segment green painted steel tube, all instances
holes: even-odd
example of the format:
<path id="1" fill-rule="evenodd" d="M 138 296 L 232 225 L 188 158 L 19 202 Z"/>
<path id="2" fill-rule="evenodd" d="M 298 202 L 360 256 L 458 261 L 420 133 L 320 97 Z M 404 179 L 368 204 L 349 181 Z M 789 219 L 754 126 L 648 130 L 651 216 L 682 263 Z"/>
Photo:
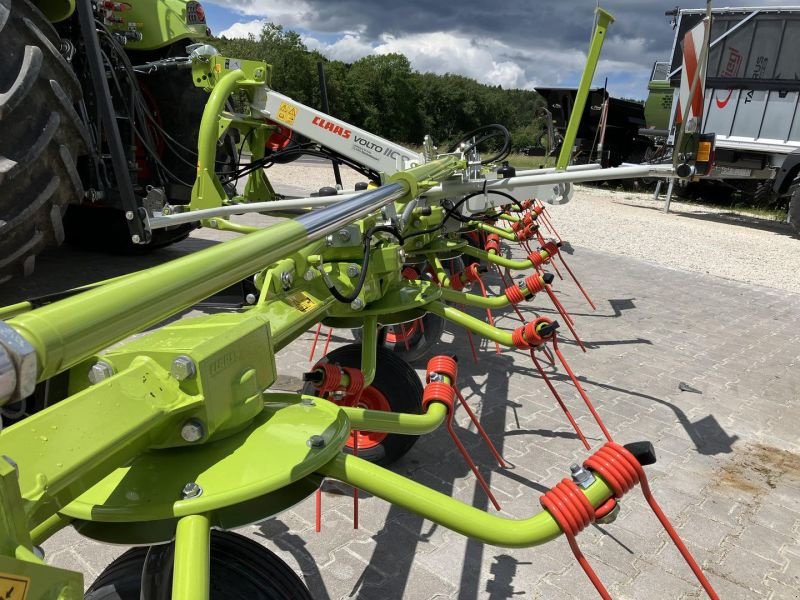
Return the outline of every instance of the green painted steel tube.
<path id="1" fill-rule="evenodd" d="M 571 158 L 572 150 L 584 112 L 590 89 L 599 60 L 607 28 L 615 20 L 611 14 L 598 7 L 596 11 L 596 22 L 595 29 L 590 46 L 585 67 L 581 78 L 570 118 L 556 165 L 557 171 L 563 171 L 567 169 Z"/>
<path id="2" fill-rule="evenodd" d="M 0 307 L 0 320 L 4 320 L 29 311 L 33 309 L 33 304 L 28 301 L 21 302 L 3 307 Z"/>
<path id="3" fill-rule="evenodd" d="M 473 221 L 469 223 L 477 228 L 491 234 L 495 234 L 508 241 L 517 242 L 517 235 L 508 230 L 495 227 L 488 224 L 477 221 Z"/>
<path id="4" fill-rule="evenodd" d="M 441 295 L 442 300 L 460 304 L 482 308 L 493 309 L 505 308 L 511 304 L 505 295 L 485 297 L 444 288 L 441 288 Z"/>
<path id="5" fill-rule="evenodd" d="M 208 600 L 210 593 L 210 521 L 205 515 L 191 515 L 182 518 L 177 522 L 173 575 L 172 600 Z"/>
<path id="6" fill-rule="evenodd" d="M 64 516 L 59 513 L 56 513 L 51 516 L 39 524 L 31 530 L 32 545 L 40 545 L 59 531 L 72 523 L 73 518 Z"/>
<path id="7" fill-rule="evenodd" d="M 504 547 L 529 547 L 545 543 L 558 537 L 561 533 L 560 527 L 550 514 L 544 511 L 528 519 L 513 519 L 496 516 L 461 502 L 428 487 L 354 456 L 341 454 L 317 472 L 329 477 L 333 477 L 372 494 L 459 533 L 492 545 Z M 614 493 L 599 476 L 595 480 L 584 492 L 594 507 L 602 505 Z"/>
<path id="8" fill-rule="evenodd" d="M 39 367 L 38 381 L 42 381 L 84 360 L 96 352 L 130 335 L 155 324 L 242 279 L 308 244 L 404 196 L 407 192 L 403 183 L 397 183 L 372 190 L 338 204 L 227 242 L 126 277 L 118 281 L 34 310 L 8 321 L 37 351 Z"/>
<path id="9" fill-rule="evenodd" d="M 362 330 L 362 346 L 361 365 L 360 369 L 363 375 L 365 387 L 371 385 L 376 373 L 377 353 L 377 344 L 378 346 L 377 334 L 378 324 L 377 319 L 377 315 L 367 315 L 364 320 L 364 324 Z"/>
<path id="10" fill-rule="evenodd" d="M 492 251 L 488 252 L 468 245 L 460 249 L 463 253 L 482 260 L 486 260 L 494 264 L 514 270 L 525 270 L 533 268 L 532 264 L 528 259 L 520 260 L 508 259 Z"/>
<path id="11" fill-rule="evenodd" d="M 511 333 L 492 326 L 485 322 L 461 311 L 457 309 L 446 305 L 438 301 L 426 305 L 427 310 L 449 321 L 466 328 L 480 336 L 508 347 L 514 347 Z"/>
<path id="12" fill-rule="evenodd" d="M 276 225 L 258 234 L 249 235 L 138 273 L 124 279 L 31 311 L 8 321 L 37 351 L 39 366 L 38 382 L 71 367 L 100 350 L 130 335 L 155 324 L 242 279 L 307 243 L 306 231 L 299 222 L 288 221 Z"/>
<path id="13" fill-rule="evenodd" d="M 447 417 L 447 406 L 439 402 L 432 402 L 429 406 L 427 412 L 423 414 L 397 413 L 342 406 L 341 410 L 345 413 L 350 421 L 351 429 L 361 431 L 379 432 L 409 435 L 421 435 L 433 432 L 442 424 Z"/>
<path id="14" fill-rule="evenodd" d="M 221 113 L 230 96 L 235 90 L 239 82 L 245 78 L 245 73 L 240 69 L 236 69 L 225 74 L 213 87 L 205 106 L 198 135 L 198 173 L 206 169 L 211 173 L 215 172 L 216 151 L 219 134 L 217 125 Z"/>

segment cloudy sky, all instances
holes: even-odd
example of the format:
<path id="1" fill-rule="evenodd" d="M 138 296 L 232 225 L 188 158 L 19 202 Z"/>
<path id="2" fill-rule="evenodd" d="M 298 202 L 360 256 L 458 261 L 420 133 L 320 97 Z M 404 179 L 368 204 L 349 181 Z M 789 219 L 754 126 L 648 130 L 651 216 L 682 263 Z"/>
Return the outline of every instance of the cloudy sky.
<path id="1" fill-rule="evenodd" d="M 407 56 L 415 70 L 468 75 L 484 83 L 529 89 L 539 86 L 576 86 L 585 60 L 593 23 L 594 0 L 502 0 L 496 3 L 483 0 L 464 0 L 454 3 L 421 0 L 204 0 L 208 21 L 215 34 L 230 37 L 245 37 L 250 33 L 257 34 L 265 22 L 270 21 L 300 33 L 309 48 L 316 49 L 329 58 L 350 62 L 367 55 L 400 52 Z M 644 98 L 653 61 L 667 59 L 672 47 L 673 33 L 664 12 L 675 7 L 675 0 L 607 0 L 602 4 L 617 20 L 611 25 L 595 80 L 599 86 L 607 76 L 611 93 L 618 96 Z M 739 5 L 756 6 L 787 5 L 787 0 L 746 0 Z M 687 0 L 681 8 L 700 8 L 706 6 L 704 0 Z M 733 4 L 717 2 L 718 6 Z"/>

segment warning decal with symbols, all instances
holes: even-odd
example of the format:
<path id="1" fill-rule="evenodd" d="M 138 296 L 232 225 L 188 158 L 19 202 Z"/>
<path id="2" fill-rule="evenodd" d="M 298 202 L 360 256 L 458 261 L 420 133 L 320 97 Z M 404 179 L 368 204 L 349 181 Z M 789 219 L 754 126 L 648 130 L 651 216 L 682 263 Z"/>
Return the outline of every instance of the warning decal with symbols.
<path id="1" fill-rule="evenodd" d="M 288 125 L 293 125 L 298 112 L 298 107 L 292 105 L 286 102 L 281 102 L 276 117 L 277 120 L 282 122 Z"/>

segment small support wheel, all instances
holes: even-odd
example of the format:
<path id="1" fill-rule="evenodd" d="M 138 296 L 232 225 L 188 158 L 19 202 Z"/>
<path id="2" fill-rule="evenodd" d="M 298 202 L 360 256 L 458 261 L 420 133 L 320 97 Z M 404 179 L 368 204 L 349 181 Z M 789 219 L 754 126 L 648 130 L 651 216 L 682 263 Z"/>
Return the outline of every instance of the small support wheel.
<path id="1" fill-rule="evenodd" d="M 417 414 L 421 414 L 423 389 L 422 384 L 415 370 L 406 362 L 390 351 L 380 346 L 377 349 L 376 373 L 372 384 L 364 389 L 359 399 L 346 396 L 337 402 L 344 406 L 356 406 L 366 409 Z M 417 440 L 418 436 L 369 432 L 358 432 L 358 456 L 373 463 L 385 466 L 396 461 L 408 452 Z M 361 344 L 350 344 L 333 350 L 318 363 L 333 363 L 344 367 L 361 368 Z M 302 392 L 313 396 L 317 393 L 312 384 L 307 384 Z M 346 451 L 351 453 L 354 445 L 354 437 L 352 433 L 346 445 Z"/>
<path id="2" fill-rule="evenodd" d="M 256 542 L 236 533 L 225 531 L 211 530 L 210 600 L 240 600 L 245 598 L 264 600 L 314 600 L 299 576 L 276 555 Z M 98 577 L 86 592 L 85 600 L 139 600 L 142 592 L 143 571 L 146 563 L 150 577 L 145 578 L 150 584 L 156 580 L 157 584 L 156 597 L 171 598 L 173 552 L 169 551 L 171 543 L 157 546 L 132 548 L 112 562 Z"/>

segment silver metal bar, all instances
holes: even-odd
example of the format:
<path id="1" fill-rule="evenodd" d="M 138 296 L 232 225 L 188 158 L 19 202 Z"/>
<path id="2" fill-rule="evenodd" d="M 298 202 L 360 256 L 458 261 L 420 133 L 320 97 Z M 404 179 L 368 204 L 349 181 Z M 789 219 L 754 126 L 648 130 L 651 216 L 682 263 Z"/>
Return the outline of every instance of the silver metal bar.
<path id="1" fill-rule="evenodd" d="M 558 172 L 554 166 L 550 168 L 539 169 L 519 170 L 516 172 L 516 176 L 523 176 L 544 174 L 548 174 Z M 601 169 L 602 165 L 595 163 L 588 163 L 590 164 L 572 165 L 566 169 L 566 172 L 574 172 Z"/>
<path id="2" fill-rule="evenodd" d="M 303 208 L 316 208 L 328 206 L 357 197 L 362 194 L 347 194 L 332 196 L 312 197 L 252 203 L 246 203 L 187 212 L 149 218 L 148 223 L 151 230 L 164 228 L 181 224 L 195 222 L 203 219 L 258 212 L 258 213 L 279 212 L 285 210 L 291 210 Z"/>
<path id="3" fill-rule="evenodd" d="M 581 183 L 591 181 L 599 181 L 634 178 L 639 177 L 659 177 L 668 178 L 675 177 L 675 171 L 672 165 L 627 165 L 613 168 L 572 172 L 565 172 L 547 173 L 543 175 L 521 176 L 491 181 L 478 180 L 461 183 L 447 183 L 431 188 L 425 195 L 429 198 L 434 198 L 461 195 L 484 189 L 511 192 L 519 188 L 548 185 Z"/>

